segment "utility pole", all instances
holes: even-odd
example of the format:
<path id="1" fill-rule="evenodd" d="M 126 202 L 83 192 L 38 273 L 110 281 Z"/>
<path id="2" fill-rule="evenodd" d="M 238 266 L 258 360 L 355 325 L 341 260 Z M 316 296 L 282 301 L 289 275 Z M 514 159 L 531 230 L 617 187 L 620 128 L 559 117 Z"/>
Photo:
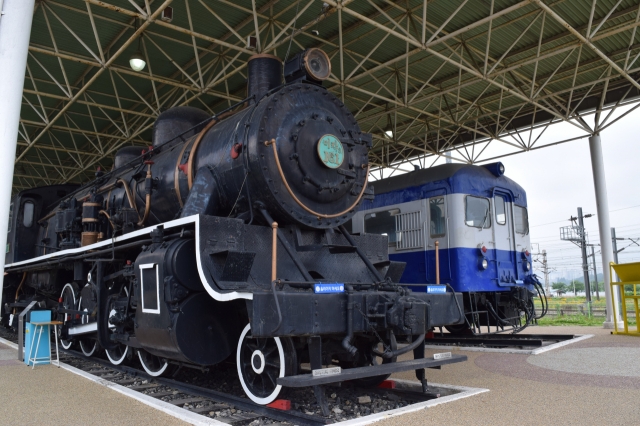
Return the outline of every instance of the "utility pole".
<path id="1" fill-rule="evenodd" d="M 550 285 L 549 276 L 552 271 L 549 267 L 547 259 L 547 253 L 545 249 L 540 252 L 538 245 L 538 253 L 531 253 L 536 256 L 542 256 L 542 261 L 537 258 L 533 261 L 540 263 L 542 265 L 543 275 L 544 273 L 545 282 L 544 286 L 546 294 L 550 294 Z"/>
<path id="2" fill-rule="evenodd" d="M 588 266 L 587 262 L 586 241 L 586 234 L 584 226 L 582 208 L 579 206 L 577 210 L 578 214 L 578 226 L 582 231 L 580 237 L 580 245 L 582 256 L 582 263 L 583 273 L 585 288 L 586 298 L 588 309 L 590 317 L 592 313 L 591 296 Z"/>
<path id="3" fill-rule="evenodd" d="M 546 294 L 550 294 L 549 281 L 549 271 L 547 259 L 547 254 L 546 250 L 542 250 L 542 255 L 543 259 L 542 264 L 543 262 L 543 268 L 545 279 L 545 284 Z"/>
<path id="4" fill-rule="evenodd" d="M 599 293 L 599 287 L 597 275 L 596 259 L 595 256 L 594 246 L 592 244 L 591 249 L 591 255 L 593 264 L 594 276 L 594 280 L 596 287 L 596 297 L 598 301 L 600 300 Z M 614 257 L 616 256 L 614 253 Z M 615 242 L 614 245 L 615 247 Z"/>

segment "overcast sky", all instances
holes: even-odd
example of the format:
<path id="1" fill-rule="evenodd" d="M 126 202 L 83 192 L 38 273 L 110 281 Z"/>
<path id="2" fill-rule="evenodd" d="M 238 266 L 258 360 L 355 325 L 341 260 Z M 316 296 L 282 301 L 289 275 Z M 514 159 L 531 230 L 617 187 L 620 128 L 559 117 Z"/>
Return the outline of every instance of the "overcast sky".
<path id="1" fill-rule="evenodd" d="M 547 249 L 549 266 L 558 270 L 551 278 L 562 276 L 569 278 L 582 276 L 580 250 L 572 243 L 560 240 L 560 227 L 570 225 L 569 216 L 577 216 L 577 207 L 582 207 L 584 214 L 597 214 L 588 138 L 507 157 L 501 159 L 506 169 L 505 174 L 523 186 L 527 193 L 533 251 Z M 640 109 L 632 112 L 601 133 L 611 224 L 616 230 L 618 237 L 640 239 L 640 131 Z M 539 141 L 548 143 L 566 139 L 584 134 L 570 124 L 563 123 L 550 126 Z M 619 262 L 640 261 L 640 247 L 627 240 L 618 242 L 618 248 L 629 246 L 619 254 Z M 599 244 L 597 216 L 584 220 L 590 243 Z M 601 259 L 597 253 L 597 270 L 602 273 Z M 589 124 L 593 124 L 593 117 L 586 117 Z M 599 253 L 599 246 L 594 250 Z M 627 110 L 621 110 L 618 115 Z"/>

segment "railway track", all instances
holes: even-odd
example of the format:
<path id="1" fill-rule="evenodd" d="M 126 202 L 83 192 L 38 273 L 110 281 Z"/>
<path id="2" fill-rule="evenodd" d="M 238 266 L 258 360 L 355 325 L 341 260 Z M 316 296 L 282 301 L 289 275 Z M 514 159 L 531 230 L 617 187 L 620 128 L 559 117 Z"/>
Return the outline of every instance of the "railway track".
<path id="1" fill-rule="evenodd" d="M 61 349 L 60 356 L 61 362 L 100 378 L 189 411 L 230 425 L 239 426 L 249 425 L 256 426 L 275 424 L 316 426 L 338 422 L 403 407 L 404 406 L 433 399 L 436 395 L 403 389 L 359 388 L 347 385 L 326 387 L 331 416 L 327 417 L 321 415 L 312 391 L 306 388 L 292 389 L 283 397 L 291 401 L 291 410 L 283 410 L 255 404 L 247 398 L 230 392 L 219 391 L 233 375 L 215 375 L 218 390 L 192 383 L 203 382 L 207 372 L 195 370 L 176 375 L 175 378 L 151 377 L 144 371 L 131 366 L 113 365 L 107 360 L 95 356 L 87 357 L 79 351 Z M 17 344 L 17 336 L 0 326 L 0 336 Z M 233 389 L 233 384 L 229 382 L 228 387 Z"/>
<path id="2" fill-rule="evenodd" d="M 62 362 L 111 382 L 118 384 L 193 412 L 207 416 L 231 425 L 243 425 L 259 420 L 259 424 L 267 424 L 269 419 L 293 424 L 313 426 L 329 424 L 332 420 L 320 416 L 310 415 L 293 410 L 285 411 L 255 404 L 248 399 L 167 378 L 149 376 L 144 371 L 127 366 L 115 366 L 104 360 L 92 357 L 88 358 L 79 352 L 70 350 L 62 350 Z"/>

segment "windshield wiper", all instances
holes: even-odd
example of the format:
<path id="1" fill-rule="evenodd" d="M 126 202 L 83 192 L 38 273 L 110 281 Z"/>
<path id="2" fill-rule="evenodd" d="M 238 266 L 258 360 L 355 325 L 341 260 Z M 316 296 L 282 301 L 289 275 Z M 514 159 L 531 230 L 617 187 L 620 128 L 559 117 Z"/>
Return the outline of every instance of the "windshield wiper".
<path id="1" fill-rule="evenodd" d="M 489 207 L 487 210 L 480 228 L 479 227 L 480 232 L 485 226 L 484 225 L 486 224 L 490 211 Z"/>

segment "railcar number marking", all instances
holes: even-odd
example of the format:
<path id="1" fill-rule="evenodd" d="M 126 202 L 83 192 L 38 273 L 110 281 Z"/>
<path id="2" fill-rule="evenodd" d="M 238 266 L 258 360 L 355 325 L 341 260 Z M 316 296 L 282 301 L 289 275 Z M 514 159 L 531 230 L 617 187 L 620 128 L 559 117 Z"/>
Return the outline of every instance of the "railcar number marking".
<path id="1" fill-rule="evenodd" d="M 344 149 L 339 139 L 335 135 L 327 134 L 322 136 L 318 142 L 317 147 L 318 156 L 325 166 L 335 169 L 341 166 L 344 160 Z"/>
<path id="2" fill-rule="evenodd" d="M 329 368 L 317 369 L 312 371 L 313 378 L 314 377 L 318 377 L 336 375 L 341 374 L 341 367 L 331 367 Z"/>
<path id="3" fill-rule="evenodd" d="M 452 357 L 452 356 L 451 352 L 446 352 L 444 353 L 437 353 L 433 355 L 433 359 L 435 360 L 448 359 Z"/>
<path id="4" fill-rule="evenodd" d="M 319 283 L 314 285 L 314 291 L 316 294 L 331 293 L 344 293 L 344 283 Z"/>

